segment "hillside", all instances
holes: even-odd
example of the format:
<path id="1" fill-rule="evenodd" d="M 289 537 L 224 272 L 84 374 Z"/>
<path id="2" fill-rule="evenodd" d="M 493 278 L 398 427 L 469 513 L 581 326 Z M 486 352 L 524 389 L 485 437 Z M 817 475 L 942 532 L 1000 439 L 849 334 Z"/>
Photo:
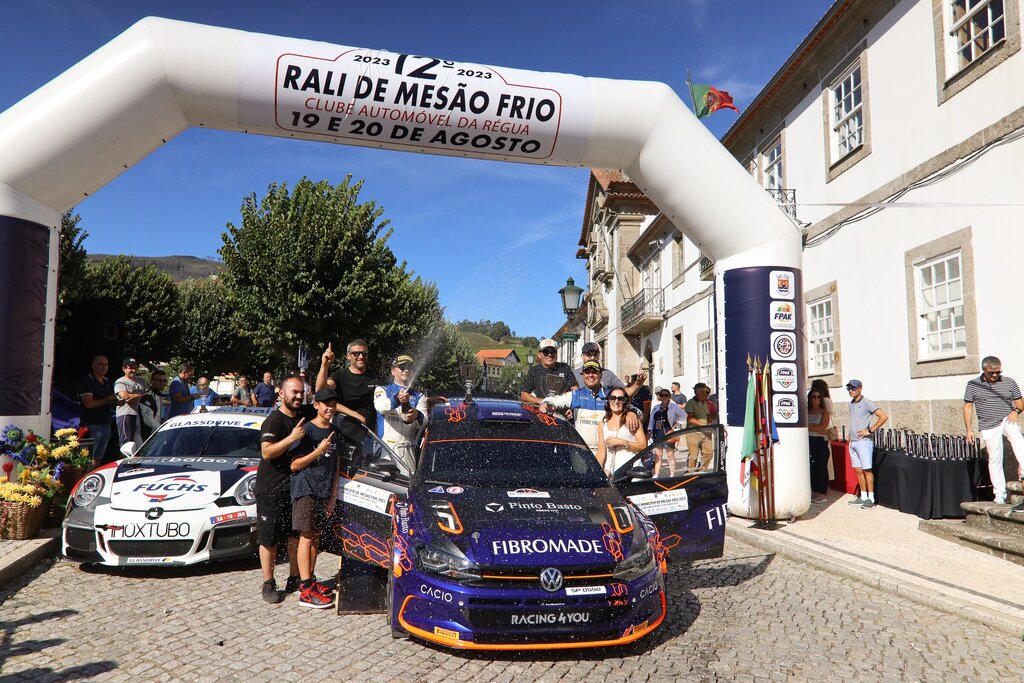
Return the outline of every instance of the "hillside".
<path id="1" fill-rule="evenodd" d="M 138 268 L 152 263 L 158 270 L 167 274 L 176 282 L 181 282 L 187 279 L 197 278 L 201 279 L 222 273 L 225 269 L 224 263 L 211 259 L 185 255 L 151 257 L 145 256 L 130 256 L 132 264 Z M 101 262 L 114 257 L 114 255 L 106 254 L 89 254 L 88 258 L 91 263 Z"/>
<path id="2" fill-rule="evenodd" d="M 513 340 L 507 340 L 504 342 L 498 342 L 480 333 L 459 330 L 458 333 L 462 339 L 466 341 L 474 353 L 484 349 L 510 348 L 514 349 L 522 362 L 525 363 L 527 359 L 527 354 L 531 349 L 514 342 Z M 536 349 L 531 350 L 536 354 Z"/>

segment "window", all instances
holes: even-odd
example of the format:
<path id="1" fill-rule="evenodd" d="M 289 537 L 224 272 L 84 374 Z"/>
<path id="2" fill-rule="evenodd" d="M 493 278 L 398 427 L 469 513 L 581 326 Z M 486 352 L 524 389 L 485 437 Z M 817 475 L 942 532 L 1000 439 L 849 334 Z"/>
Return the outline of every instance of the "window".
<path id="1" fill-rule="evenodd" d="M 706 383 L 710 386 L 714 387 L 713 356 L 713 341 L 709 330 L 698 336 L 698 362 L 699 368 L 698 381 Z"/>
<path id="2" fill-rule="evenodd" d="M 962 69 L 978 59 L 1006 37 L 1003 0 L 950 0 L 949 5 L 949 38 L 951 51 L 955 62 L 953 72 Z"/>
<path id="3" fill-rule="evenodd" d="M 916 267 L 918 290 L 918 304 L 920 355 L 922 359 L 964 354 L 967 348 L 961 255 L 959 251 L 927 262 Z"/>
<path id="4" fill-rule="evenodd" d="M 975 263 L 971 226 L 944 235 L 905 252 L 905 289 L 911 378 L 963 375 L 977 372 L 981 357 L 979 350 L 978 314 L 976 306 Z"/>
<path id="5" fill-rule="evenodd" d="M 862 86 L 862 71 L 859 61 L 843 75 L 830 89 L 831 111 L 831 132 L 833 159 L 840 160 L 864 143 L 864 120 Z"/>
<path id="6" fill-rule="evenodd" d="M 762 166 L 764 170 L 763 179 L 763 185 L 766 189 L 773 190 L 782 189 L 784 180 L 783 175 L 783 165 L 782 140 L 780 136 L 766 148 L 762 154 Z"/>
<path id="7" fill-rule="evenodd" d="M 1021 47 L 1020 14 L 1019 3 L 1002 0 L 932 0 L 932 10 L 935 51 L 939 57 L 936 68 L 938 105 L 941 105 L 1020 51 Z"/>
<path id="8" fill-rule="evenodd" d="M 683 333 L 682 328 L 678 328 L 673 333 L 673 375 L 682 375 L 684 371 L 683 354 Z"/>
<path id="9" fill-rule="evenodd" d="M 674 237 L 672 247 L 672 279 L 673 285 L 678 285 L 685 281 L 686 268 L 684 242 L 682 234 L 677 232 Z"/>
<path id="10" fill-rule="evenodd" d="M 809 351 L 808 362 L 808 375 L 814 375 L 833 374 L 835 370 L 835 344 L 832 305 L 832 297 L 829 296 L 807 304 L 808 327 L 809 331 L 808 338 Z"/>

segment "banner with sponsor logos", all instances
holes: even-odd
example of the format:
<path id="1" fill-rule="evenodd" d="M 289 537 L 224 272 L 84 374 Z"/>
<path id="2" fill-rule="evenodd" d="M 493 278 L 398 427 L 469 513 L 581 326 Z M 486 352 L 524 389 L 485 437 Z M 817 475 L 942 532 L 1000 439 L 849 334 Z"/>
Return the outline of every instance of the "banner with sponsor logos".
<path id="1" fill-rule="evenodd" d="M 747 386 L 747 354 L 760 357 L 762 363 L 770 362 L 770 380 L 773 417 L 778 428 L 807 426 L 804 405 L 804 347 L 801 275 L 800 269 L 771 266 L 764 266 L 728 270 L 723 274 L 726 352 L 726 383 L 735 390 L 728 392 L 727 421 L 728 425 L 742 425 L 744 421 L 744 392 L 734 388 Z"/>
<path id="2" fill-rule="evenodd" d="M 590 131 L 591 94 L 585 78 L 571 75 L 523 71 L 408 54 L 262 36 L 250 41 L 240 88 L 239 121 L 250 130 L 267 129 L 290 132 L 298 136 L 369 146 L 476 157 L 545 162 L 556 158 L 562 160 L 581 157 Z"/>

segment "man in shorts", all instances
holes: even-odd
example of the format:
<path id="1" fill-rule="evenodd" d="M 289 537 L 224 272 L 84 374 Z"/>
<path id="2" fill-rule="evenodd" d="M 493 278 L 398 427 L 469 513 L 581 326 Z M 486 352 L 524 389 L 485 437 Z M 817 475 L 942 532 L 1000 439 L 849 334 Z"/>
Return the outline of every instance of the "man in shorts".
<path id="1" fill-rule="evenodd" d="M 300 534 L 296 553 L 299 573 L 300 606 L 321 609 L 330 608 L 334 603 L 334 593 L 315 579 L 314 572 L 320 536 L 334 510 L 337 494 L 339 466 L 338 443 L 341 439 L 339 429 L 332 424 L 337 408 L 338 396 L 334 389 L 327 387 L 315 392 L 313 405 L 317 416 L 302 426 L 304 434 L 294 451 L 290 466 L 291 472 L 292 525 Z"/>
<path id="2" fill-rule="evenodd" d="M 875 403 L 862 395 L 863 383 L 855 378 L 847 383 L 846 388 L 851 397 L 850 408 L 851 438 L 850 445 L 850 461 L 858 479 L 861 493 L 860 498 L 850 501 L 850 505 L 860 505 L 864 508 L 874 508 L 875 502 L 873 469 L 873 442 L 870 437 L 876 431 L 887 421 L 888 417 Z M 877 419 L 872 425 L 871 421 L 872 415 Z"/>
<path id="3" fill-rule="evenodd" d="M 257 510 L 257 532 L 260 560 L 264 581 L 261 594 L 266 602 L 277 603 L 284 598 L 278 590 L 274 575 L 278 544 L 287 539 L 290 573 L 286 585 L 286 592 L 297 590 L 299 578 L 296 554 L 298 539 L 292 531 L 292 512 L 290 486 L 292 453 L 307 433 L 303 428 L 305 417 L 301 414 L 303 389 L 301 380 L 293 375 L 284 380 L 281 391 L 281 406 L 265 419 L 262 426 L 261 445 L 262 458 L 258 467 L 254 488 Z"/>

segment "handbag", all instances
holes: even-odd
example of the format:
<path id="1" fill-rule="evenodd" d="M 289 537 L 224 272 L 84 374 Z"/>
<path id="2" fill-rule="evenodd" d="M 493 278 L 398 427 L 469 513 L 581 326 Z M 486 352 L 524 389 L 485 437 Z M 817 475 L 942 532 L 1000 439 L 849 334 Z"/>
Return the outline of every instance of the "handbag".
<path id="1" fill-rule="evenodd" d="M 830 421 L 829 426 L 827 430 L 827 436 L 829 441 L 839 441 L 840 439 L 839 429 L 835 423 L 834 419 L 830 415 Z"/>

